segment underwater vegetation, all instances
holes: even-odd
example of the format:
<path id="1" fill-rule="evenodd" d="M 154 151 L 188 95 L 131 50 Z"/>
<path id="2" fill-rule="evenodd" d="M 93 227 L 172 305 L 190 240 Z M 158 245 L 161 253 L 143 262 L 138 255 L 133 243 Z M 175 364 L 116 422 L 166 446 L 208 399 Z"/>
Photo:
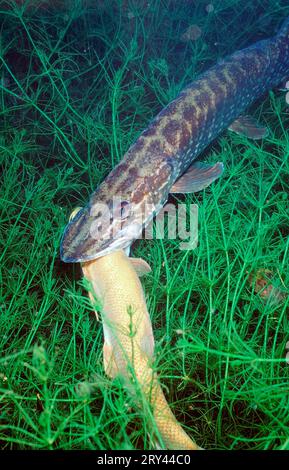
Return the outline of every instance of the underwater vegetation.
<path id="1" fill-rule="evenodd" d="M 275 33 L 282 19 L 289 15 L 288 2 L 271 0 L 253 2 L 229 0 L 223 1 L 60 1 L 52 3 L 48 1 L 0 1 L 1 37 L 0 69 L 1 124 L 0 128 L 1 202 L 0 365 L 0 437 L 2 449 L 150 449 L 149 417 L 133 406 L 133 402 L 117 379 L 112 382 L 104 375 L 102 359 L 102 331 L 93 314 L 78 265 L 67 265 L 59 259 L 59 244 L 63 229 L 73 208 L 86 202 L 89 195 L 117 163 L 153 117 L 188 83 L 224 56 Z M 205 449 L 289 449 L 288 336 L 288 235 L 289 107 L 281 86 L 259 99 L 249 111 L 270 129 L 266 138 L 256 141 L 226 131 L 205 150 L 204 160 L 211 163 L 224 161 L 224 176 L 200 193 L 171 197 L 170 201 L 199 205 L 198 247 L 190 251 L 179 251 L 179 240 L 166 239 L 138 240 L 133 247 L 133 256 L 145 258 L 153 270 L 143 280 L 156 343 L 156 368 L 172 410 L 187 432 Z"/>

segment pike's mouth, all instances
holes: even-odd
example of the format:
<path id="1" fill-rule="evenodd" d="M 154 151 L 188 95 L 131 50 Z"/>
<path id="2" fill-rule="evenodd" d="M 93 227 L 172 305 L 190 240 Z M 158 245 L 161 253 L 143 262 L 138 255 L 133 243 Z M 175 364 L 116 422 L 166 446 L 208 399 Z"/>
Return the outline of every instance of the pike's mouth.
<path id="1" fill-rule="evenodd" d="M 65 243 L 61 243 L 60 254 L 61 260 L 67 263 L 85 262 L 93 260 L 106 255 L 114 251 L 122 249 L 124 250 L 129 247 L 135 240 L 135 239 L 139 238 L 142 232 L 142 227 L 138 224 L 133 224 L 126 227 L 119 231 L 117 237 L 115 238 L 104 240 L 101 242 L 96 239 L 95 242 L 95 246 L 91 249 L 91 253 L 87 253 L 85 247 L 85 241 L 74 249 L 70 249 L 70 247 L 65 245 Z"/>
<path id="2" fill-rule="evenodd" d="M 114 251 L 121 249 L 125 249 L 132 244 L 133 241 L 123 238 L 112 241 L 107 240 L 107 244 L 102 245 L 104 247 L 99 247 L 94 253 L 90 254 L 81 254 L 81 249 L 77 250 L 77 253 L 73 253 L 68 250 L 63 250 L 61 247 L 60 254 L 61 260 L 67 263 L 72 263 L 92 261 L 93 260 L 106 255 Z"/>
<path id="3" fill-rule="evenodd" d="M 88 207 L 78 212 L 66 228 L 62 238 L 60 249 L 60 254 L 61 260 L 67 263 L 71 263 L 91 261 L 98 258 L 106 255 L 114 251 L 130 247 L 135 240 L 141 238 L 142 232 L 163 205 L 159 204 L 152 209 L 145 221 L 139 217 L 134 220 L 127 220 L 122 224 L 111 227 L 104 230 L 102 235 L 98 232 L 99 224 L 96 228 L 94 237 L 94 226 L 93 228 L 94 219 L 89 214 Z M 114 227 L 115 235 L 113 232 Z"/>

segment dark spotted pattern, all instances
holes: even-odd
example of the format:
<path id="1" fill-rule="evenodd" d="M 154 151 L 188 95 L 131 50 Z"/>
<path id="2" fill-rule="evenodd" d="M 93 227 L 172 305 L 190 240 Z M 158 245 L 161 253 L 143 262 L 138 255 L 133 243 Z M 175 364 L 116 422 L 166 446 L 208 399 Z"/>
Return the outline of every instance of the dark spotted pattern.
<path id="1" fill-rule="evenodd" d="M 144 149 L 145 143 L 146 142 L 144 136 L 142 136 L 144 135 L 140 136 L 138 140 L 134 143 L 131 149 L 134 152 L 139 152 Z"/>
<path id="2" fill-rule="evenodd" d="M 226 128 L 257 98 L 267 90 L 277 85 L 289 75 L 289 19 L 287 19 L 278 34 L 272 39 L 261 41 L 248 48 L 238 51 L 218 63 L 180 93 L 178 97 L 161 111 L 127 152 L 122 161 L 91 196 L 89 203 L 66 228 L 62 242 L 61 251 L 61 258 L 66 262 L 83 261 L 96 258 L 102 251 L 110 247 L 117 236 L 111 239 L 112 228 L 108 227 L 106 240 L 101 242 L 92 238 L 90 230 L 96 219 L 91 213 L 90 209 L 96 203 L 102 202 L 110 207 L 113 196 L 117 196 L 123 200 L 133 203 L 143 208 L 146 202 L 154 202 L 158 208 L 167 198 L 170 188 L 174 182 L 211 141 Z M 133 235 L 129 242 L 134 241 Z"/>
<path id="3" fill-rule="evenodd" d="M 113 180 L 114 180 L 120 177 L 126 172 L 127 172 L 128 168 L 126 163 L 124 162 L 122 162 L 116 166 L 113 172 L 113 175 L 111 172 L 108 176 L 108 181 Z"/>
<path id="4" fill-rule="evenodd" d="M 142 136 L 145 137 L 151 137 L 155 135 L 156 135 L 156 128 L 154 126 L 150 125 L 144 132 L 143 130 Z"/>
<path id="5" fill-rule="evenodd" d="M 177 136 L 180 132 L 181 127 L 181 123 L 180 121 L 175 119 L 171 119 L 168 123 L 163 129 L 162 131 L 162 135 L 169 144 L 174 145 L 175 145 Z"/>
<path id="6" fill-rule="evenodd" d="M 150 142 L 148 142 L 148 144 L 146 147 L 146 152 L 147 156 L 151 156 L 152 155 L 157 157 L 159 155 L 165 155 L 165 153 L 163 145 L 163 141 L 162 141 L 158 139 Z"/>
<path id="7" fill-rule="evenodd" d="M 185 105 L 182 114 L 182 116 L 185 121 L 192 122 L 194 119 L 196 115 L 196 110 L 195 106 L 189 105 Z"/>

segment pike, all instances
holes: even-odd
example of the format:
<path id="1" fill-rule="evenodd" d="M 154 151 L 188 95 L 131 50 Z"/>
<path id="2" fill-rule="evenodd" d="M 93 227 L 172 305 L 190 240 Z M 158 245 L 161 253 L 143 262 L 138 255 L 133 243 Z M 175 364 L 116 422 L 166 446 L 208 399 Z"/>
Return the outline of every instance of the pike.
<path id="1" fill-rule="evenodd" d="M 170 193 L 200 191 L 222 174 L 223 166 L 221 162 L 211 165 L 198 162 L 192 163 L 207 145 L 225 129 L 229 127 L 237 132 L 245 132 L 248 137 L 259 138 L 266 135 L 266 130 L 259 127 L 249 118 L 236 119 L 255 99 L 269 89 L 279 84 L 289 74 L 289 17 L 275 37 L 261 41 L 228 57 L 205 73 L 197 80 L 183 90 L 176 99 L 161 111 L 131 147 L 121 161 L 92 195 L 87 205 L 72 217 L 63 235 L 60 253 L 64 262 L 81 262 L 84 275 L 91 284 L 90 297 L 93 303 L 96 296 L 102 303 L 101 313 L 104 332 L 104 365 L 106 373 L 111 377 L 121 375 L 138 405 L 147 401 L 152 406 L 155 423 L 165 447 L 171 449 L 201 449 L 190 438 L 177 422 L 167 403 L 152 365 L 154 350 L 153 332 L 141 284 L 138 277 L 151 269 L 145 261 L 129 258 L 124 251 L 138 238 L 144 228 L 165 203 Z"/>
<path id="2" fill-rule="evenodd" d="M 200 154 L 221 132 L 229 127 L 237 132 L 245 132 L 247 136 L 262 137 L 267 133 L 246 117 L 236 120 L 255 100 L 268 90 L 280 84 L 289 75 L 289 18 L 287 18 L 278 33 L 274 37 L 260 41 L 225 58 L 189 85 L 155 117 L 148 127 L 129 149 L 120 162 L 92 194 L 87 204 L 72 220 L 67 226 L 63 235 L 60 252 L 61 258 L 64 262 L 85 262 L 107 254 L 115 250 L 128 248 L 141 234 L 143 229 L 161 209 L 167 200 L 169 193 L 185 193 L 198 191 L 206 187 L 223 173 L 223 164 L 219 162 L 212 165 L 196 162 L 192 163 Z"/>

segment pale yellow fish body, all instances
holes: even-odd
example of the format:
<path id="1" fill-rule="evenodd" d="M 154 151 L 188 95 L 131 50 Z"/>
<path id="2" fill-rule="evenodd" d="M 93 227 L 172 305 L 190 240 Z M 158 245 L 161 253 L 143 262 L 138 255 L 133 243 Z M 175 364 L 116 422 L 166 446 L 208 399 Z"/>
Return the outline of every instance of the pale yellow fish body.
<path id="1" fill-rule="evenodd" d="M 112 377 L 119 375 L 123 378 L 128 388 L 136 399 L 136 405 L 140 406 L 143 399 L 147 400 L 151 405 L 156 426 L 164 444 L 165 448 L 177 450 L 198 450 L 198 446 L 192 441 L 179 424 L 171 411 L 161 388 L 156 374 L 152 367 L 154 348 L 154 338 L 149 314 L 147 308 L 141 283 L 135 268 L 130 258 L 122 251 L 115 251 L 101 258 L 82 264 L 84 276 L 91 282 L 92 290 L 89 295 L 92 300 L 96 297 L 101 303 L 101 317 L 104 333 L 104 362 L 106 373 Z M 139 264 L 145 266 L 145 262 L 139 259 Z"/>

